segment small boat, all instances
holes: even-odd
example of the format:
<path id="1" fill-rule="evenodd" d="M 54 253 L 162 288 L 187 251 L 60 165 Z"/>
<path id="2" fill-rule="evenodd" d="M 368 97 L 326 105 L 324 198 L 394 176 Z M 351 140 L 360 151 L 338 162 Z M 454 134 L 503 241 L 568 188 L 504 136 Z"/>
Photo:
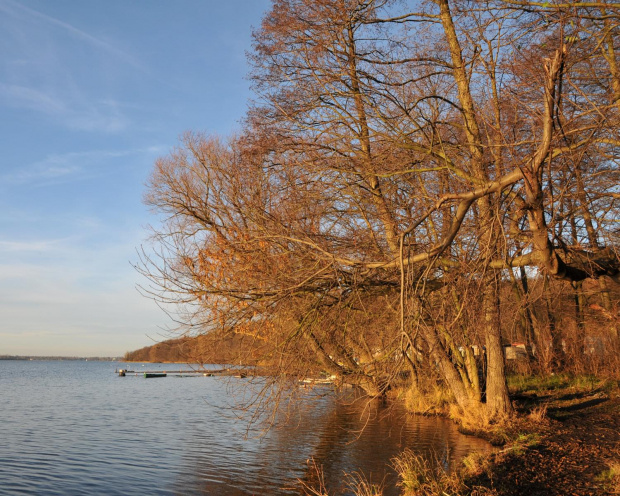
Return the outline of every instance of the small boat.
<path id="1" fill-rule="evenodd" d="M 168 375 L 165 373 L 144 373 L 144 377 L 147 378 L 156 378 L 165 377 Z"/>

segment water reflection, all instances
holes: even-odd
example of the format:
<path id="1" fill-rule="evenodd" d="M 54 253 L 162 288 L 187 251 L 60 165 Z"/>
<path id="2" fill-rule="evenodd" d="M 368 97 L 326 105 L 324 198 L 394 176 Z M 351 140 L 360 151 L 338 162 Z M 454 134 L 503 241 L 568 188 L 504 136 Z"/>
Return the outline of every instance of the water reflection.
<path id="1" fill-rule="evenodd" d="M 327 483 L 333 492 L 339 489 L 345 472 L 361 471 L 377 483 L 384 479 L 391 488 L 386 494 L 397 494 L 393 487 L 395 476 L 388 467 L 390 459 L 408 447 L 418 452 L 433 453 L 449 467 L 472 449 L 485 450 L 487 445 L 478 439 L 461 436 L 450 422 L 434 418 L 408 417 L 400 410 L 376 403 L 348 402 L 337 404 L 329 396 L 303 400 L 290 415 L 290 422 L 259 437 L 244 438 L 246 425 L 238 420 L 225 408 L 231 398 L 227 383 L 214 377 L 168 378 L 147 380 L 140 376 L 119 378 L 114 372 L 119 364 L 96 362 L 0 362 L 0 392 L 4 406 L 0 434 L 0 493 L 59 495 L 124 494 L 179 495 L 205 494 L 226 496 L 247 495 L 296 495 L 295 480 L 309 478 L 307 460 L 313 458 L 324 468 Z M 170 365 L 149 365 L 149 369 L 166 370 Z"/>
<path id="2" fill-rule="evenodd" d="M 229 435 L 217 426 L 209 427 L 199 423 L 194 426 L 187 451 L 194 454 L 183 461 L 193 467 L 192 493 L 232 496 L 243 495 L 300 494 L 298 480 L 313 482 L 315 475 L 311 461 L 322 468 L 326 484 L 331 493 L 347 494 L 344 474 L 361 473 L 372 483 L 384 483 L 386 496 L 398 495 L 397 476 L 390 465 L 391 459 L 407 448 L 411 449 L 441 463 L 446 470 L 452 469 L 471 451 L 486 451 L 489 445 L 478 439 L 461 435 L 452 423 L 439 418 L 411 416 L 395 405 L 374 401 L 334 401 L 329 398 L 302 402 L 296 414 L 289 417 L 288 422 L 272 430 L 260 440 L 242 440 L 237 434 Z M 188 474 L 183 474 L 176 489 L 177 494 L 188 494 Z M 226 450 L 212 451 L 209 447 L 226 445 Z M 214 440 L 214 431 L 219 432 Z"/>

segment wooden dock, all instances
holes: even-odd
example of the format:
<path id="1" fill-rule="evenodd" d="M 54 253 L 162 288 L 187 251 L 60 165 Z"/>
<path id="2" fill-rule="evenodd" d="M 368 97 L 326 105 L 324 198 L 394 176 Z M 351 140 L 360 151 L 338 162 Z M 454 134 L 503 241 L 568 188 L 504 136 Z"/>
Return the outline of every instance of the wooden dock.
<path id="1" fill-rule="evenodd" d="M 189 377 L 193 377 L 202 375 L 207 377 L 212 376 L 236 376 L 242 378 L 252 375 L 247 369 L 223 368 L 221 369 L 205 369 L 201 370 L 189 369 L 144 370 L 140 371 L 137 370 L 119 369 L 115 371 L 120 377 L 131 376 L 160 377 L 171 375 L 177 377 L 181 377 L 185 376 Z"/>

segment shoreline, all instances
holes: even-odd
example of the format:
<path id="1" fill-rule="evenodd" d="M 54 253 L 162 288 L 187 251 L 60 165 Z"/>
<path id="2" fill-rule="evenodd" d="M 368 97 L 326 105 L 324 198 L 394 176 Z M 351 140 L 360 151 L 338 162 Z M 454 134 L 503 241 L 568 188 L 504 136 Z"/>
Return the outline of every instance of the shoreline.
<path id="1" fill-rule="evenodd" d="M 503 425 L 498 424 L 476 429 L 465 427 L 449 414 L 433 413 L 454 422 L 462 434 L 478 437 L 500 448 L 483 457 L 472 453 L 459 474 L 461 490 L 451 493 L 455 496 L 475 495 L 500 496 L 543 495 L 569 495 L 584 496 L 620 494 L 620 382 L 560 375 L 543 379 L 532 377 L 512 378 L 524 382 L 511 386 L 511 398 L 517 412 L 516 418 Z"/>
<path id="2" fill-rule="evenodd" d="M 520 416 L 513 425 L 508 425 L 506 429 L 507 440 L 503 448 L 484 459 L 478 460 L 478 466 L 469 467 L 470 474 L 464 475 L 463 482 L 468 489 L 463 494 L 507 496 L 534 495 L 567 495 L 586 496 L 620 494 L 620 391 L 618 382 L 614 381 L 587 388 L 567 387 L 550 390 L 530 390 L 512 395 Z"/>

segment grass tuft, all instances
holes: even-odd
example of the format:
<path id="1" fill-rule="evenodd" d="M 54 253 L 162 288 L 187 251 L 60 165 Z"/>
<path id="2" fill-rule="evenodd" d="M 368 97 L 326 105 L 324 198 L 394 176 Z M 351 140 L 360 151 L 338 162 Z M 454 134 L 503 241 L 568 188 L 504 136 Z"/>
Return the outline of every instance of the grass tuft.
<path id="1" fill-rule="evenodd" d="M 609 468 L 597 476 L 596 480 L 603 483 L 606 491 L 610 492 L 612 494 L 620 494 L 620 461 L 614 461 L 609 464 Z"/>
<path id="2" fill-rule="evenodd" d="M 346 475 L 347 483 L 347 488 L 356 496 L 382 496 L 384 491 L 383 483 L 379 484 L 375 484 L 368 481 L 364 475 L 358 472 L 354 472 Z"/>
<path id="3" fill-rule="evenodd" d="M 438 495 L 455 496 L 461 494 L 465 487 L 459 477 L 455 475 L 448 475 L 440 466 L 434 466 L 423 456 L 406 449 L 399 456 L 392 459 L 392 465 L 398 475 L 400 480 L 398 484 L 402 491 L 402 496 L 434 496 Z"/>
<path id="4" fill-rule="evenodd" d="M 520 433 L 516 438 L 510 445 L 507 450 L 518 455 L 522 455 L 527 449 L 535 447 L 540 445 L 541 441 L 541 436 L 537 433 Z"/>
<path id="5" fill-rule="evenodd" d="M 297 480 L 298 486 L 304 496 L 331 496 L 325 483 L 323 467 L 317 464 L 315 460 L 312 458 L 307 461 L 308 466 L 307 475 L 304 480 L 300 479 Z M 383 483 L 379 484 L 371 483 L 362 473 L 354 472 L 351 474 L 345 473 L 344 478 L 348 491 L 355 496 L 383 496 L 384 490 Z"/>
<path id="6" fill-rule="evenodd" d="M 533 408 L 528 415 L 529 420 L 536 424 L 541 424 L 545 422 L 547 418 L 547 414 L 548 406 L 544 404 Z"/>
<path id="7" fill-rule="evenodd" d="M 465 410 L 453 403 L 449 408 L 449 418 L 455 422 L 466 432 L 474 432 L 490 430 L 491 425 L 496 422 L 488 414 L 486 409 L 482 403 L 477 408 L 473 406 Z"/>
<path id="8" fill-rule="evenodd" d="M 323 467 L 317 464 L 313 457 L 307 461 L 308 466 L 307 475 L 307 480 L 298 479 L 297 481 L 303 495 L 306 496 L 330 496 L 326 488 L 324 476 Z"/>
<path id="9" fill-rule="evenodd" d="M 474 451 L 470 453 L 462 459 L 463 468 L 462 475 L 464 477 L 471 477 L 479 475 L 487 471 L 489 467 L 489 458 L 487 454 L 482 453 Z"/>

